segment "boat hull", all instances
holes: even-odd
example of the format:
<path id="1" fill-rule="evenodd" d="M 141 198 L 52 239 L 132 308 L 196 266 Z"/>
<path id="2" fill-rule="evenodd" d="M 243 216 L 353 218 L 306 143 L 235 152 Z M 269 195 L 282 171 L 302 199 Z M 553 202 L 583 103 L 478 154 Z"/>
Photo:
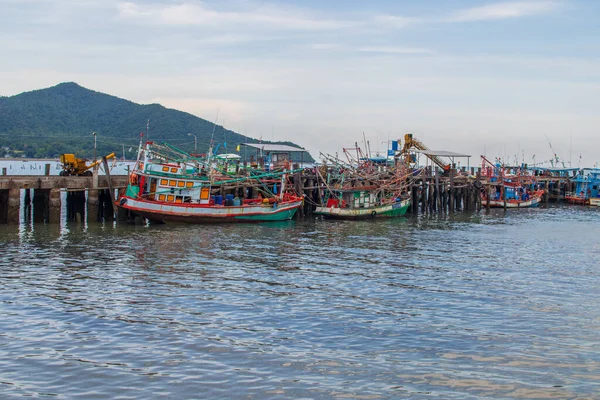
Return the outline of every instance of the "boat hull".
<path id="1" fill-rule="evenodd" d="M 209 223 L 232 222 L 277 221 L 282 221 L 291 219 L 302 204 L 302 199 L 270 204 L 255 204 L 236 206 L 220 206 L 180 203 L 176 204 L 138 199 L 125 196 L 118 202 L 121 208 L 134 212 L 143 217 L 155 222 Z"/>
<path id="2" fill-rule="evenodd" d="M 335 207 L 316 207 L 314 214 L 322 215 L 328 218 L 343 219 L 361 219 L 384 218 L 390 218 L 405 215 L 410 204 L 410 200 L 404 200 L 404 201 L 387 205 L 374 207 L 352 209 Z"/>
<path id="3" fill-rule="evenodd" d="M 576 196 L 566 196 L 565 198 L 568 203 L 572 204 L 581 205 L 585 205 L 590 204 L 591 199 L 585 198 L 587 197 L 578 196 L 574 195 Z"/>
<path id="4" fill-rule="evenodd" d="M 535 207 L 541 202 L 542 198 L 544 192 L 540 190 L 534 192 L 529 199 L 525 200 L 519 199 L 506 199 L 506 208 L 520 208 Z M 489 201 L 489 207 L 494 208 L 505 208 L 505 201 L 500 199 L 496 200 L 486 200 L 484 197 L 482 200 L 482 206 L 484 207 L 488 206 Z"/>
<path id="5" fill-rule="evenodd" d="M 537 206 L 541 201 L 541 197 L 535 197 L 528 200 L 506 200 L 506 208 L 524 208 Z M 504 200 L 490 200 L 489 203 L 489 207 L 494 208 L 504 208 Z M 482 206 L 487 206 L 485 199 L 482 203 Z"/>

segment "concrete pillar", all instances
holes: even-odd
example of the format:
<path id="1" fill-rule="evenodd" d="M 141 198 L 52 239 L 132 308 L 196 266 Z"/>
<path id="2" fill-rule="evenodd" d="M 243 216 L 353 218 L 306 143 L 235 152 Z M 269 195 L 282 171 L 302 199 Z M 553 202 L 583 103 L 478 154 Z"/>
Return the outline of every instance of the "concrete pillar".
<path id="1" fill-rule="evenodd" d="M 89 189 L 87 192 L 87 216 L 88 222 L 97 222 L 99 219 L 99 191 L 96 189 Z"/>
<path id="2" fill-rule="evenodd" d="M 49 212 L 48 223 L 60 223 L 61 211 L 61 206 L 60 189 L 51 189 L 49 195 Z"/>
<path id="3" fill-rule="evenodd" d="M 98 174 L 98 170 L 95 166 L 93 169 L 92 180 L 92 188 L 97 189 L 99 185 L 98 184 L 98 179 L 99 181 Z"/>
<path id="4" fill-rule="evenodd" d="M 9 224 L 19 224 L 20 220 L 20 189 L 9 189 L 8 199 L 7 222 Z"/>

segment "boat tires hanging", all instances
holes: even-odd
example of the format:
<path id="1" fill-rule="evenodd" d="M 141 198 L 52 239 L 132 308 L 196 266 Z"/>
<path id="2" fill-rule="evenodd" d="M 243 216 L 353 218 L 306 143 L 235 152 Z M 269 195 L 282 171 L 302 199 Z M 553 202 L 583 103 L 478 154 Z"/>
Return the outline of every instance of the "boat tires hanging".
<path id="1" fill-rule="evenodd" d="M 374 209 L 371 213 L 371 215 L 374 219 L 376 217 L 377 213 Z"/>

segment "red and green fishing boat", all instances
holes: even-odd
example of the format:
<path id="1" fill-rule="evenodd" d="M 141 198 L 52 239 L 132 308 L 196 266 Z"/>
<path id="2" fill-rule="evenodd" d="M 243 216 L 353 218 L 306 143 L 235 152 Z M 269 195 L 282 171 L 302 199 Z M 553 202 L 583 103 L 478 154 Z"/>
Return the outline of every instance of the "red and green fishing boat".
<path id="1" fill-rule="evenodd" d="M 145 146 L 140 145 L 137 161 L 130 175 L 129 183 L 124 193 L 118 198 L 118 206 L 135 213 L 153 222 L 172 222 L 195 223 L 219 222 L 270 221 L 290 220 L 303 202 L 303 198 L 288 190 L 287 182 L 289 171 L 284 170 L 266 173 L 259 171 L 244 171 L 244 175 L 232 176 L 218 169 L 217 164 L 208 159 L 196 158 L 168 144 L 156 145 L 152 142 L 146 142 Z"/>

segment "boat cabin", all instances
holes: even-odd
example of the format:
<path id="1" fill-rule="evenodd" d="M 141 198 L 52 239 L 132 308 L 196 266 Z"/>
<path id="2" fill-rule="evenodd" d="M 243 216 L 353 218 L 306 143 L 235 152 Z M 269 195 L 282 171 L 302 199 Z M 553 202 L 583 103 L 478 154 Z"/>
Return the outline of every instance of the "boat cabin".
<path id="1" fill-rule="evenodd" d="M 378 199 L 375 193 L 371 191 L 359 190 L 333 190 L 334 194 L 329 197 L 326 202 L 326 207 L 346 208 L 355 209 L 372 207 L 378 205 Z"/>
<path id="2" fill-rule="evenodd" d="M 295 154 L 299 154 L 302 163 L 304 154 L 307 153 L 305 149 L 300 148 L 287 145 L 277 144 L 245 143 L 241 145 L 245 147 L 247 153 L 247 157 L 250 161 L 250 165 L 254 168 L 259 169 L 264 169 L 266 171 L 291 169 L 293 157 Z"/>
<path id="3" fill-rule="evenodd" d="M 219 154 L 215 156 L 217 167 L 227 174 L 232 175 L 236 174 L 239 170 L 241 157 L 237 154 Z"/>

